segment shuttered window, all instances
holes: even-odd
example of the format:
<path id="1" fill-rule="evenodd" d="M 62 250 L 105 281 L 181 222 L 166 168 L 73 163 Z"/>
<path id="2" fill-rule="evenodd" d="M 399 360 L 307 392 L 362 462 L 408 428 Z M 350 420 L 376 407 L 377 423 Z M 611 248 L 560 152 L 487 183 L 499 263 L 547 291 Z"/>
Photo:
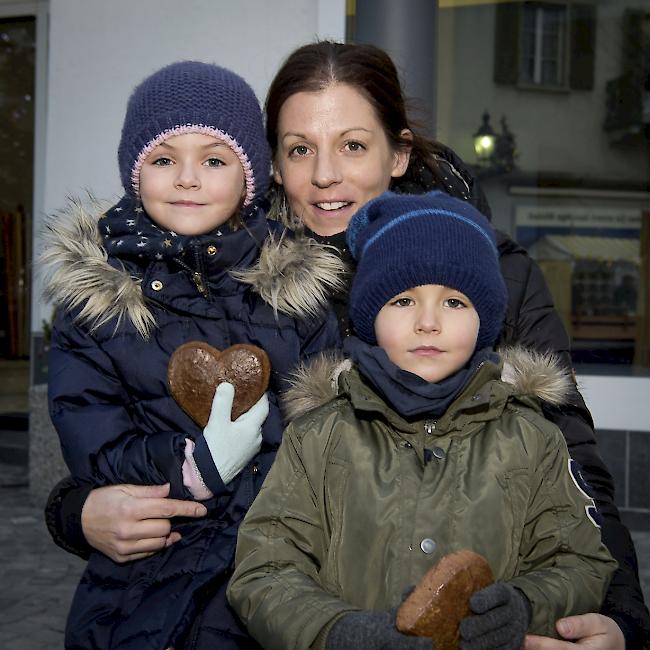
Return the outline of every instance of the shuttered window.
<path id="1" fill-rule="evenodd" d="M 595 39 L 595 6 L 587 3 L 561 2 L 504 2 L 496 5 L 496 17 L 494 79 L 496 83 L 533 88 L 569 88 L 578 90 L 589 90 L 593 88 Z"/>
<path id="2" fill-rule="evenodd" d="M 521 63 L 520 78 L 523 83 L 548 86 L 563 86 L 565 79 L 566 34 L 567 20 L 567 10 L 565 6 L 557 5 L 532 4 L 523 6 L 521 49 Z"/>

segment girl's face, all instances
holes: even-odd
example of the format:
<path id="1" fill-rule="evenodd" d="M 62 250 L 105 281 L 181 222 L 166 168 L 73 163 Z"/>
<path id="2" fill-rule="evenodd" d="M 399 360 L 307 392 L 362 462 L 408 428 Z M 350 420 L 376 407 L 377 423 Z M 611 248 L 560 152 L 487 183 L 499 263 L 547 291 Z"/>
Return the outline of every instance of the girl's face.
<path id="1" fill-rule="evenodd" d="M 375 332 L 378 345 L 385 351 L 392 362 L 402 369 L 417 375 L 428 382 L 438 382 L 460 370 L 471 357 L 475 349 L 480 323 L 477 311 L 469 299 L 460 291 L 441 285 L 422 285 L 403 292 L 395 296 L 382 307 L 375 320 Z"/>
<path id="2" fill-rule="evenodd" d="M 145 160 L 140 173 L 140 195 L 144 209 L 153 221 L 164 230 L 170 230 L 182 235 L 199 235 L 208 233 L 222 225 L 238 212 L 245 194 L 245 182 L 243 168 L 235 153 L 222 140 L 196 132 L 172 137 L 155 148 Z"/>
<path id="3" fill-rule="evenodd" d="M 296 93 L 287 99 L 280 109 L 278 123 L 278 148 L 274 161 L 274 180 L 283 187 L 291 208 L 311 230 L 320 235 L 331 235 L 345 230 L 355 212 L 367 202 L 388 189 L 392 177 L 398 177 L 404 174 L 408 165 L 409 153 L 407 149 L 394 150 L 372 106 L 358 90 L 348 84 L 334 84 L 321 91 Z"/>

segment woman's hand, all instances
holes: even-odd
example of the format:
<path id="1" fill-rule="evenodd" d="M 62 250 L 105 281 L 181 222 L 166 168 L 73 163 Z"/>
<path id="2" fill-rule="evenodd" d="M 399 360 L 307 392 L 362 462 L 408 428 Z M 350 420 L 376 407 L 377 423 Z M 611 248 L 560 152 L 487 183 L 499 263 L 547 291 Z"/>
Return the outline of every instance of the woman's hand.
<path id="1" fill-rule="evenodd" d="M 149 556 L 179 540 L 181 536 L 176 532 L 171 532 L 171 518 L 179 516 L 186 517 L 204 517 L 208 512 L 202 504 L 191 501 L 179 500 L 166 498 L 171 487 L 167 484 L 146 486 L 126 485 L 109 486 L 93 489 L 88 496 L 84 504 L 81 515 L 82 530 L 87 542 L 93 547 L 106 555 L 116 562 L 123 563 Z"/>
<path id="2" fill-rule="evenodd" d="M 620 629 L 614 620 L 600 614 L 591 613 L 582 615 L 569 617 L 559 620 L 556 625 L 557 632 L 567 641 L 532 635 L 527 635 L 524 650 L 568 650 L 577 646 L 592 650 L 625 650 L 625 639 Z"/>

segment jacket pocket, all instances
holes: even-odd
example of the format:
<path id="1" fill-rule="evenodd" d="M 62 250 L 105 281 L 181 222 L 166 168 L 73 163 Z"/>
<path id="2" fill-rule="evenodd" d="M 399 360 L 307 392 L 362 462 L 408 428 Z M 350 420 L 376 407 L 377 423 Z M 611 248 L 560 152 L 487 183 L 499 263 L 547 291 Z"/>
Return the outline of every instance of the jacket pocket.
<path id="1" fill-rule="evenodd" d="M 499 484 L 504 489 L 505 502 L 502 514 L 504 526 L 507 533 L 504 537 L 505 548 L 502 560 L 504 563 L 498 577 L 506 580 L 512 577 L 517 573 L 519 562 L 519 553 L 524 529 L 527 519 L 528 506 L 531 496 L 531 492 L 528 469 L 523 468 L 506 471 L 497 477 Z"/>
<path id="2" fill-rule="evenodd" d="M 341 548 L 341 538 L 343 530 L 346 490 L 350 474 L 350 464 L 341 461 L 331 460 L 326 467 L 325 486 L 325 499 L 326 525 L 325 534 L 329 541 L 329 545 L 326 554 L 326 559 L 321 569 L 321 578 L 326 589 L 335 594 L 340 594 L 341 588 L 339 577 L 339 552 Z"/>

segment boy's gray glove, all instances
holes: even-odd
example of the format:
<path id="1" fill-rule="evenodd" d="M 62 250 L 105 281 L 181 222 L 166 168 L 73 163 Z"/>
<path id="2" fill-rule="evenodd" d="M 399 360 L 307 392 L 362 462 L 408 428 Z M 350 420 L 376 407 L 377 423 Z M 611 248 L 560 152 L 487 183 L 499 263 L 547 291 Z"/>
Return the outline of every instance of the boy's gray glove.
<path id="1" fill-rule="evenodd" d="M 530 602 L 522 592 L 507 583 L 497 582 L 475 593 L 470 599 L 470 607 L 474 614 L 462 620 L 460 626 L 460 650 L 489 650 L 498 648 L 505 650 L 521 650 L 532 615 Z"/>
<path id="2" fill-rule="evenodd" d="M 432 650 L 432 640 L 428 638 L 410 636 L 400 633 L 395 626 L 396 608 L 386 611 L 377 611 L 369 610 L 346 614 L 337 621 L 330 630 L 326 640 L 326 650 Z"/>

